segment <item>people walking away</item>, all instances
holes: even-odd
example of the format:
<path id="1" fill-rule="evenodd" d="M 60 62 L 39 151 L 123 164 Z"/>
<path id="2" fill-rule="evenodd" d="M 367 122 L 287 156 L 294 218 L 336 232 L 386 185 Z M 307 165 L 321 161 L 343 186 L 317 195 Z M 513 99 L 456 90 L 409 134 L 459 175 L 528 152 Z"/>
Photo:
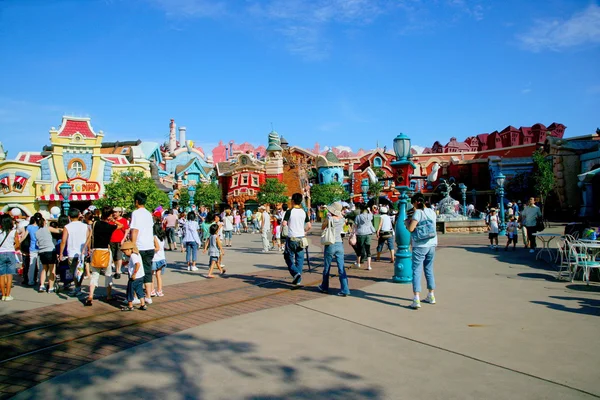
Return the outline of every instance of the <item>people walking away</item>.
<path id="1" fill-rule="evenodd" d="M 210 235 L 204 246 L 203 253 L 206 254 L 208 250 L 209 260 L 209 270 L 206 278 L 214 278 L 214 275 L 212 275 L 213 270 L 215 266 L 218 268 L 222 275 L 227 271 L 220 265 L 220 258 L 224 253 L 221 241 L 218 235 L 219 226 L 215 224 L 210 226 Z"/>
<path id="2" fill-rule="evenodd" d="M 223 225 L 224 243 L 225 247 L 232 247 L 232 237 L 234 229 L 234 218 L 230 209 L 225 209 L 225 217 L 223 221 Z"/>
<path id="3" fill-rule="evenodd" d="M 340 202 L 336 202 L 327 207 L 328 213 L 327 218 L 323 221 L 322 230 L 329 229 L 333 229 L 335 233 L 335 243 L 324 246 L 324 265 L 322 283 L 318 286 L 318 290 L 324 293 L 328 293 L 329 289 L 329 274 L 332 261 L 335 259 L 338 269 L 338 275 L 340 282 L 340 290 L 338 295 L 344 297 L 348 296 L 350 292 L 348 285 L 348 280 L 344 264 L 344 248 L 341 234 L 345 221 L 342 215 L 342 206 Z"/>
<path id="4" fill-rule="evenodd" d="M 150 296 L 152 291 L 152 261 L 154 254 L 153 223 L 153 216 L 145 207 L 147 196 L 144 192 L 136 192 L 134 195 L 134 201 L 136 209 L 132 212 L 130 228 L 131 230 L 131 240 L 136 246 L 142 261 L 142 265 L 144 269 L 144 274 L 143 278 L 147 304 L 152 304 L 152 300 Z"/>
<path id="5" fill-rule="evenodd" d="M 312 228 L 307 214 L 301 205 L 303 198 L 301 193 L 293 193 L 292 200 L 293 207 L 285 212 L 282 228 L 287 227 L 288 234 L 285 241 L 284 259 L 288 267 L 288 270 L 292 277 L 294 285 L 300 285 L 302 278 L 302 272 L 305 254 L 305 250 L 308 242 L 306 236 L 307 232 Z"/>
<path id="6" fill-rule="evenodd" d="M 67 260 L 68 258 L 70 273 L 73 278 L 75 288 L 68 294 L 75 297 L 81 293 L 81 284 L 83 276 L 78 277 L 77 270 L 80 263 L 83 263 L 86 249 L 85 244 L 88 240 L 91 231 L 85 223 L 80 220 L 80 211 L 75 208 L 70 208 L 69 213 L 70 223 L 64 227 L 59 252 L 61 259 L 65 259 L 64 253 L 65 247 L 67 251 Z"/>
<path id="7" fill-rule="evenodd" d="M 183 243 L 185 243 L 186 253 L 187 271 L 196 271 L 199 269 L 196 267 L 197 257 L 197 252 L 201 242 L 198 232 L 199 228 L 198 224 L 196 220 L 196 214 L 190 211 L 187 215 L 187 221 L 185 222 L 184 229 L 185 235 L 183 239 Z"/>
<path id="8" fill-rule="evenodd" d="M 164 295 L 162 290 L 163 286 L 162 276 L 166 266 L 165 246 L 166 234 L 160 223 L 155 223 L 153 229 L 154 238 L 155 252 L 152 262 L 152 270 L 153 276 L 156 281 L 156 285 L 153 285 L 153 290 L 150 297 L 163 297 Z"/>
<path id="9" fill-rule="evenodd" d="M 29 225 L 25 229 L 25 237 L 21 238 L 24 242 L 28 236 L 30 238 L 29 253 L 29 267 L 27 271 L 27 278 L 28 286 L 34 286 L 37 281 L 37 277 L 39 270 L 39 248 L 37 244 L 37 239 L 35 234 L 39 228 L 39 221 L 43 218 L 40 213 L 36 213 L 30 218 Z"/>
<path id="10" fill-rule="evenodd" d="M 535 233 L 539 232 L 538 231 L 538 220 L 542 218 L 542 214 L 540 209 L 535 203 L 535 199 L 531 197 L 528 203 L 523 210 L 521 214 L 522 220 L 522 225 L 526 226 L 527 234 L 527 239 L 530 250 L 529 251 L 530 253 L 534 253 L 537 246 Z"/>
<path id="11" fill-rule="evenodd" d="M 54 293 L 54 285 L 56 276 L 55 272 L 57 260 L 57 255 L 55 243 L 52 234 L 57 234 L 62 233 L 62 229 L 51 227 L 43 217 L 38 218 L 38 224 L 39 228 L 35 234 L 39 250 L 38 256 L 40 261 L 39 286 L 38 293 L 45 293 L 48 289 L 48 293 Z M 48 280 L 48 286 L 45 285 L 46 277 Z"/>
<path id="12" fill-rule="evenodd" d="M 436 304 L 434 293 L 435 286 L 434 269 L 434 264 L 435 252 L 438 241 L 436 229 L 436 214 L 425 201 L 425 199 L 422 193 L 416 193 L 411 199 L 411 203 L 415 208 L 412 219 L 408 220 L 407 227 L 411 234 L 412 256 L 413 282 L 412 280 L 414 298 L 410 307 L 414 309 L 420 309 L 421 276 L 424 270 L 428 289 L 429 291 L 427 298 L 423 300 L 425 303 Z"/>
<path id="13" fill-rule="evenodd" d="M 11 301 L 14 299 L 11 295 L 13 275 L 16 273 L 16 252 L 20 247 L 19 235 L 17 233 L 12 217 L 8 214 L 4 214 L 0 216 L 0 289 L 2 297 L 1 301 Z"/>
<path id="14" fill-rule="evenodd" d="M 367 270 L 371 270 L 371 236 L 375 231 L 373 224 L 373 216 L 370 212 L 366 204 L 362 203 L 360 205 L 360 214 L 356 217 L 354 222 L 357 239 L 357 245 L 359 256 L 355 265 L 356 269 L 361 267 L 361 262 L 367 262 Z"/>
<path id="15" fill-rule="evenodd" d="M 99 286 L 99 282 L 100 274 L 104 272 L 107 301 L 112 299 L 112 256 L 110 253 L 110 239 L 114 231 L 123 227 L 121 223 L 114 221 L 113 210 L 111 206 L 104 206 L 101 213 L 101 221 L 93 221 L 91 234 L 86 245 L 92 255 L 90 264 L 91 272 L 90 284 L 88 298 L 85 303 L 85 306 L 92 306 L 93 299 L 95 288 Z M 106 262 L 104 265 L 102 260 L 100 260 L 100 255 L 104 256 L 104 252 L 106 255 Z M 93 253 L 98 252 L 98 257 Z"/>
<path id="16" fill-rule="evenodd" d="M 176 233 L 178 225 L 178 218 L 173 214 L 173 210 L 167 210 L 167 214 L 164 219 L 165 227 L 165 231 L 168 247 L 168 249 L 172 251 L 176 250 Z"/>
<path id="17" fill-rule="evenodd" d="M 394 248 L 394 230 L 391 218 L 389 214 L 389 209 L 385 206 L 380 207 L 381 218 L 381 223 L 379 224 L 379 228 L 376 233 L 378 239 L 377 254 L 376 261 L 380 261 L 381 253 L 385 244 L 388 248 L 390 252 L 390 262 L 394 263 L 395 259 Z"/>
<path id="18" fill-rule="evenodd" d="M 127 300 L 127 306 L 122 306 L 121 311 L 134 311 L 133 302 L 134 304 L 135 294 L 139 300 L 141 305 L 138 309 L 145 311 L 147 307 L 145 299 L 144 284 L 144 271 L 142 258 L 138 251 L 138 249 L 132 241 L 122 243 L 121 250 L 129 260 L 128 267 L 128 271 Z"/>
<path id="19" fill-rule="evenodd" d="M 492 208 L 487 218 L 486 219 L 486 223 L 488 227 L 488 235 L 490 242 L 490 249 L 498 250 L 498 243 L 499 225 L 499 221 L 498 216 L 496 213 L 496 209 Z M 495 241 L 495 246 L 494 244 Z"/>
<path id="20" fill-rule="evenodd" d="M 116 225 L 117 223 L 121 224 L 122 228 L 117 228 L 112 234 L 110 240 L 110 248 L 113 259 L 114 270 L 114 278 L 119 280 L 121 276 L 122 260 L 122 253 L 120 249 L 121 245 L 125 240 L 129 232 L 129 223 L 126 218 L 123 217 L 123 208 L 119 207 L 113 207 L 113 218 L 109 223 Z"/>
<path id="21" fill-rule="evenodd" d="M 269 233 L 271 226 L 271 218 L 266 206 L 259 206 L 259 211 L 261 211 L 260 224 L 260 229 L 262 244 L 263 247 L 262 252 L 268 252 L 270 247 Z"/>

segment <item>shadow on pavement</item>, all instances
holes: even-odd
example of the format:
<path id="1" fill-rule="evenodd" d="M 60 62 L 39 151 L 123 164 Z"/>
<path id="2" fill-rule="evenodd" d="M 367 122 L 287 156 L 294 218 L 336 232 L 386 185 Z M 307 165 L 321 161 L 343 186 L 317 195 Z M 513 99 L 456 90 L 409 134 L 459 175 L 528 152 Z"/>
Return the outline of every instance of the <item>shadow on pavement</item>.
<path id="1" fill-rule="evenodd" d="M 259 346 L 252 342 L 225 340 L 211 340 L 188 334 L 180 334 L 175 337 L 162 340 L 159 344 L 138 347 L 133 351 L 122 352 L 96 362 L 91 366 L 82 368 L 56 378 L 51 382 L 35 387 L 18 395 L 16 399 L 49 398 L 74 399 L 90 396 L 94 398 L 136 398 L 153 399 L 176 398 L 190 399 L 213 398 L 241 398 L 240 393 L 235 391 L 228 393 L 228 387 L 221 382 L 219 371 L 225 371 L 228 378 L 234 377 L 234 381 L 229 383 L 241 387 L 245 399 L 360 399 L 364 398 L 383 399 L 381 390 L 374 386 L 366 386 L 359 375 L 342 370 L 345 359 L 339 357 L 335 358 L 304 356 L 282 361 L 272 357 L 261 356 Z M 319 371 L 321 378 L 331 383 L 326 389 L 306 388 L 307 382 L 302 376 L 304 370 Z M 90 343 L 89 348 L 93 349 L 107 339 L 99 337 L 97 343 Z M 264 390 L 265 386 L 279 388 L 271 391 Z"/>
<path id="2" fill-rule="evenodd" d="M 544 305 L 549 308 L 555 310 L 587 315 L 600 316 L 600 300 L 596 299 L 592 299 L 576 297 L 550 296 L 550 298 L 558 300 L 569 301 L 573 301 L 578 303 L 579 308 L 572 307 L 568 307 L 562 304 L 548 302 L 542 301 L 530 301 L 534 304 Z"/>

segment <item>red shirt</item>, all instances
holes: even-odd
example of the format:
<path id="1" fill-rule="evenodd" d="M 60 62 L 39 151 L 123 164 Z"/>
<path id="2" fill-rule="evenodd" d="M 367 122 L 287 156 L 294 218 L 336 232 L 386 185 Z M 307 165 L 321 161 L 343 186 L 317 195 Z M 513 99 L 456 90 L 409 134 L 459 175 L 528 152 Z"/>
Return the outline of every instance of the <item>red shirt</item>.
<path id="1" fill-rule="evenodd" d="M 126 232 L 129 228 L 128 220 L 122 217 L 117 221 L 123 225 L 123 229 L 116 229 L 112 234 L 110 240 L 111 243 L 117 242 L 121 242 L 124 238 Z M 116 225 L 116 223 L 114 222 L 110 222 L 110 224 Z"/>

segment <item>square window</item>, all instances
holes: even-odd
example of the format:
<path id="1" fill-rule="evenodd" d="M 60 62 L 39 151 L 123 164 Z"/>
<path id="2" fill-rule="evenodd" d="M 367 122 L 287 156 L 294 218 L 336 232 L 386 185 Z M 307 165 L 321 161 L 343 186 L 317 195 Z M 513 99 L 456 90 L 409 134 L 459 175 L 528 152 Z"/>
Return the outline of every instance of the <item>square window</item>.
<path id="1" fill-rule="evenodd" d="M 248 183 L 248 175 L 243 175 L 242 178 L 242 183 L 243 185 L 247 185 Z"/>
<path id="2" fill-rule="evenodd" d="M 258 177 L 254 176 L 252 176 L 252 186 L 256 186 L 257 187 L 259 186 L 259 182 Z"/>

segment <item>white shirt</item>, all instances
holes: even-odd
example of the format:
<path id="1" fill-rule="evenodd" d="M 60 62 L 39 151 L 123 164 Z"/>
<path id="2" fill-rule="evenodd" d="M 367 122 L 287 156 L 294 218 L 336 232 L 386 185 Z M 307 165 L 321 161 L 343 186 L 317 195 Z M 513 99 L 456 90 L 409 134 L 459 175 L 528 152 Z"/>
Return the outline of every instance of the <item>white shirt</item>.
<path id="1" fill-rule="evenodd" d="M 233 229 L 233 216 L 229 215 L 231 216 L 226 216 L 224 219 L 224 225 L 223 230 L 226 231 L 232 231 Z"/>
<path id="2" fill-rule="evenodd" d="M 489 215 L 489 221 L 488 221 L 490 228 L 490 233 L 498 233 L 499 231 L 498 219 L 498 215 L 496 214 L 492 215 Z"/>
<path id="3" fill-rule="evenodd" d="M 6 253 L 8 252 L 12 253 L 16 252 L 14 247 L 16 230 L 12 229 L 7 235 L 5 232 L 0 232 L 0 243 L 4 242 L 0 248 L 0 253 Z M 6 240 L 4 240 L 5 238 L 6 236 Z"/>
<path id="4" fill-rule="evenodd" d="M 381 227 L 380 232 L 391 231 L 393 231 L 393 228 L 390 216 L 386 214 L 382 214 L 384 215 L 381 215 Z"/>
<path id="5" fill-rule="evenodd" d="M 305 231 L 304 229 L 307 218 L 306 212 L 301 208 L 292 208 L 290 213 L 290 217 L 287 222 L 288 228 L 288 236 L 296 238 L 305 236 Z"/>
<path id="6" fill-rule="evenodd" d="M 72 258 L 81 256 L 82 250 L 84 246 L 87 239 L 87 235 L 89 230 L 89 226 L 84 223 L 80 221 L 69 222 L 65 227 L 68 233 L 67 242 L 67 249 L 68 257 Z"/>
<path id="7" fill-rule="evenodd" d="M 261 232 L 269 232 L 270 230 L 270 215 L 265 210 L 262 214 L 261 223 L 262 224 L 264 220 L 264 224 L 262 229 L 261 227 Z"/>
<path id="8" fill-rule="evenodd" d="M 137 248 L 141 251 L 150 250 L 154 250 L 153 229 L 153 218 L 151 213 L 144 208 L 139 208 L 132 212 L 130 229 L 138 229 L 138 234 L 136 244 Z"/>
<path id="9" fill-rule="evenodd" d="M 132 278 L 136 279 L 143 278 L 145 274 L 144 273 L 144 269 L 142 264 L 142 260 L 140 255 L 132 252 L 130 257 L 129 260 L 128 268 L 129 276 L 133 276 L 132 275 L 135 270 L 135 265 L 139 263 L 139 268 L 136 275 Z"/>
<path id="10" fill-rule="evenodd" d="M 159 245 L 159 249 L 154 255 L 152 261 L 154 262 L 164 260 L 166 260 L 165 252 L 164 247 L 164 240 L 159 240 L 157 236 L 153 237 L 156 239 Z"/>

